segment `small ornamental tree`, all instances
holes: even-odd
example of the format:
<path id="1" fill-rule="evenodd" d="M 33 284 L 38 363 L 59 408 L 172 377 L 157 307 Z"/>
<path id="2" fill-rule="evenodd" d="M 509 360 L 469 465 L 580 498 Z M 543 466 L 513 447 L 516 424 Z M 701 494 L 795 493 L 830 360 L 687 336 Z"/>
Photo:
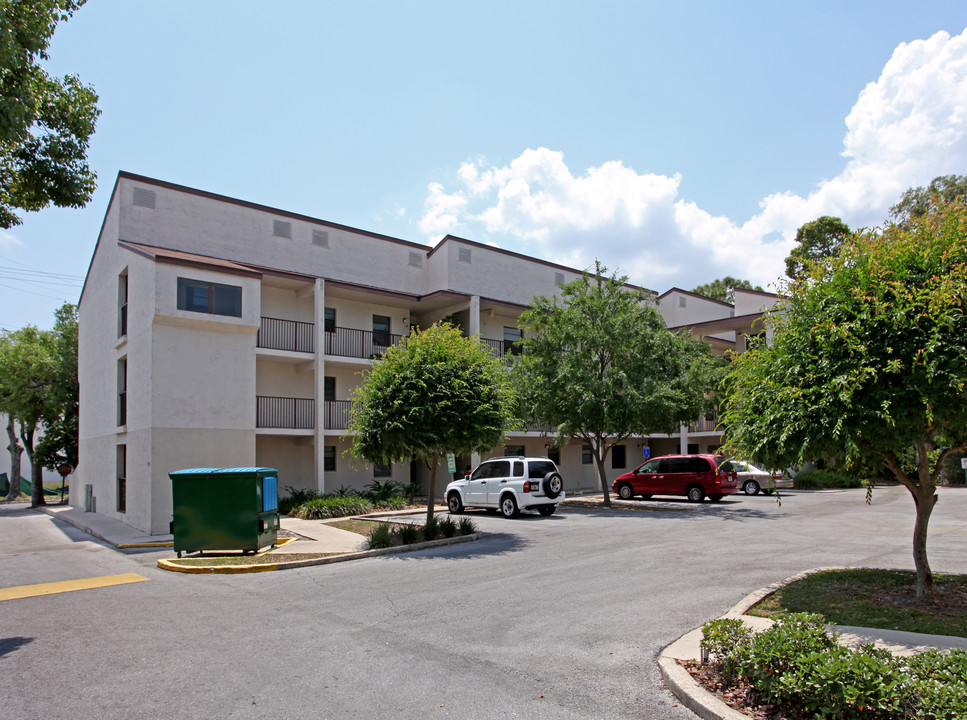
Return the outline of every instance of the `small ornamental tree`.
<path id="1" fill-rule="evenodd" d="M 436 492 L 435 485 L 439 460 L 447 453 L 466 455 L 490 450 L 501 443 L 512 423 L 513 392 L 503 363 L 475 338 L 464 338 L 458 329 L 448 324 L 437 324 L 424 331 L 416 330 L 402 343 L 389 349 L 375 361 L 364 382 L 352 392 L 353 408 L 347 433 L 352 443 L 350 452 L 353 457 L 375 463 L 390 463 L 416 460 L 424 462 L 430 471 L 427 511 L 427 522 L 432 519 Z"/>
<path id="2" fill-rule="evenodd" d="M 773 309 L 774 342 L 737 356 L 726 382 L 724 424 L 729 447 L 770 467 L 798 466 L 818 458 L 830 459 L 846 469 L 886 471 L 910 492 L 917 510 L 912 551 L 917 572 L 917 597 L 929 595 L 933 586 L 926 548 L 928 521 L 937 500 L 935 490 L 945 459 L 967 448 L 967 314 L 967 208 L 960 202 L 938 204 L 933 210 L 905 223 L 855 235 L 828 262 L 816 265 L 802 280 L 789 285 L 787 297 Z"/>
<path id="3" fill-rule="evenodd" d="M 649 295 L 625 285 L 626 277 L 606 276 L 607 269 L 596 262 L 596 270 L 562 287 L 560 297 L 534 297 L 532 308 L 520 315 L 524 351 L 513 368 L 522 415 L 531 422 L 547 428 L 555 428 L 559 445 L 575 438 L 590 446 L 597 468 L 606 506 L 611 504 L 604 462 L 612 446 L 634 436 L 675 432 L 682 423 L 697 419 L 709 406 L 708 392 L 714 388 L 716 361 L 706 345 L 667 330 Z"/>

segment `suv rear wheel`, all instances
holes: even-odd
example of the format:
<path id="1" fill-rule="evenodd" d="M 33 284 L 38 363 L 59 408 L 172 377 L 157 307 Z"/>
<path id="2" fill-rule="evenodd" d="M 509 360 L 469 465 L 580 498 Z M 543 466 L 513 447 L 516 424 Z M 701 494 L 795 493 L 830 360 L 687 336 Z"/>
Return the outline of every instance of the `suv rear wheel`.
<path id="1" fill-rule="evenodd" d="M 512 494 L 506 494 L 501 498 L 500 505 L 500 513 L 506 518 L 514 518 L 518 516 L 519 509 L 516 501 Z"/>

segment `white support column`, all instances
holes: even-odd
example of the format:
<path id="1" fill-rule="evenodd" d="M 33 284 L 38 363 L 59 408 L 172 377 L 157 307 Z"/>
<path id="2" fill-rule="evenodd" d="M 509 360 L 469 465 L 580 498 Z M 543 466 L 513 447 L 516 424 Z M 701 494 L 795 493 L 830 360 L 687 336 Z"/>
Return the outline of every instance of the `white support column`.
<path id="1" fill-rule="evenodd" d="M 688 424 L 684 423 L 680 425 L 680 454 L 684 455 L 688 453 L 688 445 L 689 435 L 688 437 L 689 428 Z"/>
<path id="2" fill-rule="evenodd" d="M 324 467 L 325 463 L 324 455 L 325 451 L 325 397 L 324 392 L 325 358 L 325 281 L 320 278 L 316 278 L 314 292 L 314 317 L 313 340 L 314 354 L 315 420 L 314 453 L 317 489 L 320 494 L 324 493 L 326 488 Z"/>

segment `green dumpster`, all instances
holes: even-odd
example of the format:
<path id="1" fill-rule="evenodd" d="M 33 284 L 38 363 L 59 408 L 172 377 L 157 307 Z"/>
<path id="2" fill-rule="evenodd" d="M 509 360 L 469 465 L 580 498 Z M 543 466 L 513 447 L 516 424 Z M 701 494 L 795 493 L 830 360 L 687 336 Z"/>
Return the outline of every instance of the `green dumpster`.
<path id="1" fill-rule="evenodd" d="M 278 496 L 278 471 L 272 468 L 262 467 L 243 467 L 239 468 L 205 468 L 187 469 L 169 473 L 172 483 L 173 517 L 172 523 L 173 547 L 179 558 L 183 552 L 235 550 L 255 552 L 267 546 L 276 544 L 279 525 Z"/>

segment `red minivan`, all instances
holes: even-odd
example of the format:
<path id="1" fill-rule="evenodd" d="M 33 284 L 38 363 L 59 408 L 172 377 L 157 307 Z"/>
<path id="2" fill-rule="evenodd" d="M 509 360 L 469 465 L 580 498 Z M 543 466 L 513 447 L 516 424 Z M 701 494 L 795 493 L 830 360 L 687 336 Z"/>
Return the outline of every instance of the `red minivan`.
<path id="1" fill-rule="evenodd" d="M 612 483 L 612 489 L 620 498 L 628 500 L 638 496 L 647 499 L 654 495 L 671 495 L 684 496 L 693 502 L 701 502 L 706 495 L 713 502 L 719 502 L 723 496 L 738 492 L 736 470 L 728 459 L 708 454 L 670 455 L 650 459 L 633 471 L 620 476 Z"/>

